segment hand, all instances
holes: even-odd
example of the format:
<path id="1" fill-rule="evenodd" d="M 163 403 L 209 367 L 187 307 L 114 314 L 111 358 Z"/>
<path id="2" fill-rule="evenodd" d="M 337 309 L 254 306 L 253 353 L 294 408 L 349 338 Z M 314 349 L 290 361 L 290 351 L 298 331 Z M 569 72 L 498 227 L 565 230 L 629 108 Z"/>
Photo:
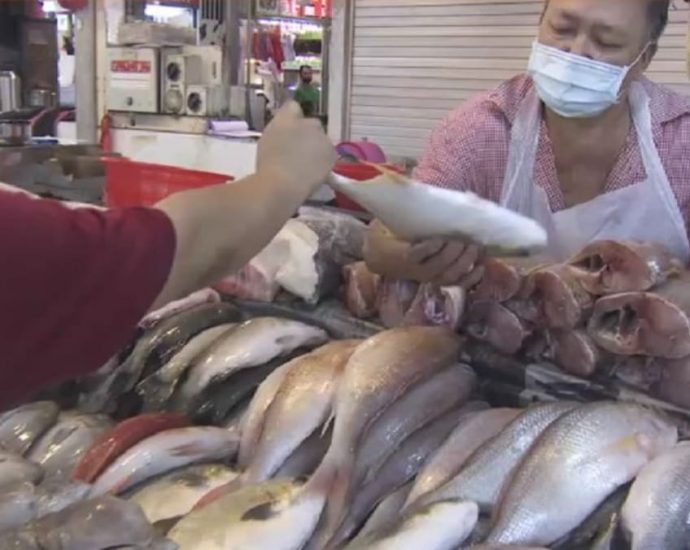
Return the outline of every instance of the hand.
<path id="1" fill-rule="evenodd" d="M 481 256 L 481 251 L 477 245 L 467 244 L 461 241 L 447 241 L 436 239 L 410 245 L 407 252 L 408 269 L 415 279 L 421 282 L 428 282 L 444 286 L 461 286 L 467 289 L 474 287 L 480 282 L 485 268 L 478 266 Z"/>
<path id="2" fill-rule="evenodd" d="M 336 160 L 336 151 L 323 129 L 320 120 L 315 118 L 305 118 L 298 103 L 291 101 L 282 108 L 268 126 L 258 144 L 257 163 L 257 173 L 275 174 L 281 180 L 286 180 L 289 185 L 296 186 L 308 196 L 326 181 Z"/>

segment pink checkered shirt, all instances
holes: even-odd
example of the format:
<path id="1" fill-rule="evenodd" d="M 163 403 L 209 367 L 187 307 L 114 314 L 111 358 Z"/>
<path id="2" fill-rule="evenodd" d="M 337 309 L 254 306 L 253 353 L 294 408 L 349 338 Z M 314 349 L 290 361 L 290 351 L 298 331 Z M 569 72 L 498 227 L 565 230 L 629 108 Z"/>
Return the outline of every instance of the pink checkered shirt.
<path id="1" fill-rule="evenodd" d="M 532 81 L 528 76 L 520 75 L 504 83 L 495 89 L 471 99 L 450 114 L 432 134 L 425 153 L 414 175 L 418 180 L 445 188 L 471 190 L 482 197 L 499 202 L 506 168 L 511 127 L 521 101 L 532 87 Z M 654 139 L 687 226 L 690 221 L 690 100 L 644 78 L 643 83 L 649 95 Z M 536 184 L 546 190 L 553 212 L 566 208 L 564 198 L 559 184 L 552 145 L 544 122 L 542 122 L 534 176 Z M 624 148 L 606 182 L 604 192 L 612 191 L 643 180 L 645 176 L 634 127 L 632 128 Z"/>

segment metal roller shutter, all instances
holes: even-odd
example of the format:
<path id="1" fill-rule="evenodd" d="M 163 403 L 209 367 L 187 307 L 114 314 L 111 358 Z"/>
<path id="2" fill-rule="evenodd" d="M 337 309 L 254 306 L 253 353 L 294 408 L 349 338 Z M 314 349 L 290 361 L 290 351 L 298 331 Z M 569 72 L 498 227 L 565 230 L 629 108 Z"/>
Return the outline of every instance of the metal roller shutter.
<path id="1" fill-rule="evenodd" d="M 422 151 L 430 131 L 451 110 L 476 93 L 490 88 L 524 70 L 543 4 L 541 0 L 354 0 L 351 88 L 347 106 L 350 139 L 366 138 L 381 145 L 389 155 L 417 158 Z M 670 23 L 648 75 L 654 80 L 690 95 L 686 58 L 688 23 L 688 3 L 676 1 L 670 15 Z"/>

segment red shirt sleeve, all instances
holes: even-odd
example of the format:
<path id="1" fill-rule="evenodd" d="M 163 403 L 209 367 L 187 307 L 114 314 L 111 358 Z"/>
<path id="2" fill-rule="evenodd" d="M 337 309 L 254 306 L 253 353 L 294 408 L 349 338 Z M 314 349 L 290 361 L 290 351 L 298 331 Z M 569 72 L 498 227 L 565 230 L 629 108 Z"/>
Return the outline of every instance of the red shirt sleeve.
<path id="1" fill-rule="evenodd" d="M 176 242 L 173 225 L 164 213 L 155 209 L 143 208 L 103 211 L 95 209 L 70 209 L 55 201 L 35 199 L 18 194 L 0 191 L 0 348 L 2 352 L 0 371 L 0 406 L 11 404 L 53 384 L 88 373 L 98 368 L 131 339 L 138 322 L 151 306 L 167 280 L 172 264 Z"/>

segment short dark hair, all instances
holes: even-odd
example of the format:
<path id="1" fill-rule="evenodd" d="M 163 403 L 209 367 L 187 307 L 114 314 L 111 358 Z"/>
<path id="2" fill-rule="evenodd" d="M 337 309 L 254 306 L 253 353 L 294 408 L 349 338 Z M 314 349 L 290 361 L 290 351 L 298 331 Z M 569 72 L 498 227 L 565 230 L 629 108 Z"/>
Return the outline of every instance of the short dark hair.
<path id="1" fill-rule="evenodd" d="M 305 69 L 307 69 L 311 70 L 313 68 L 309 65 L 304 64 L 306 65 L 301 65 L 299 69 L 299 74 L 302 74 Z"/>

